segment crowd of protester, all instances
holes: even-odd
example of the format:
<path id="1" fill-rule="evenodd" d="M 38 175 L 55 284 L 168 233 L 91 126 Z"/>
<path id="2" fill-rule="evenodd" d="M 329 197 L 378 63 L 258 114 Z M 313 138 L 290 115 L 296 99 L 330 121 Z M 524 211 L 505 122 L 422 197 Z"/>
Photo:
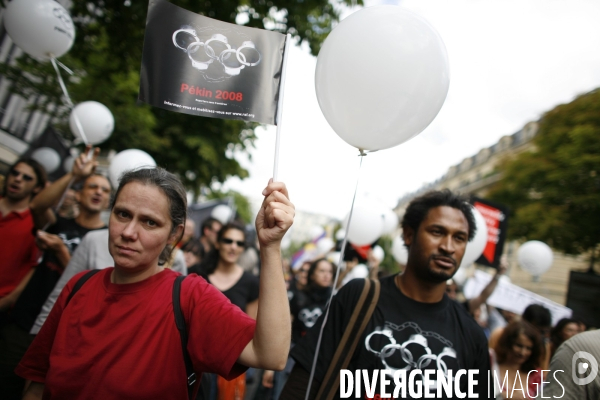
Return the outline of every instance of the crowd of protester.
<path id="1" fill-rule="evenodd" d="M 174 327 L 159 329 L 159 325 L 173 322 L 173 311 L 163 306 L 171 302 L 171 286 L 178 276 L 188 276 L 181 289 L 210 293 L 210 299 L 180 295 L 190 340 L 188 357 L 194 371 L 201 373 L 200 386 L 192 378 L 184 397 L 211 400 L 279 400 L 297 361 L 287 351 L 304 341 L 309 331 L 316 329 L 333 295 L 354 279 L 382 278 L 399 272 L 379 270 L 383 256 L 369 248 L 347 245 L 341 260 L 331 260 L 326 252 L 293 264 L 280 256 L 279 244 L 294 215 L 284 185 L 270 183 L 254 232 L 235 218 L 225 224 L 211 217 L 202 220 L 197 238 L 195 221 L 185 217 L 185 193 L 177 177 L 159 168 L 125 175 L 118 188 L 111 189 L 109 179 L 95 173 L 97 150 L 90 158 L 85 151 L 75 162 L 72 170 L 59 180 L 48 184 L 43 167 L 31 159 L 18 160 L 7 172 L 0 201 L 0 355 L 0 397 L 4 399 L 34 398 L 90 390 L 103 385 L 113 391 L 120 372 L 147 362 L 162 371 L 178 365 L 161 379 L 159 371 L 145 373 L 143 368 L 124 382 L 132 387 L 117 390 L 125 396 L 129 390 L 139 390 L 137 378 L 156 381 L 143 390 L 172 395 L 170 385 L 160 383 L 183 368 L 179 335 Z M 453 279 L 446 281 L 444 300 L 455 302 L 466 316 L 476 322 L 488 341 L 490 371 L 507 380 L 495 384 L 499 399 L 531 399 L 539 396 L 539 388 L 548 382 L 549 391 L 557 390 L 550 371 L 567 367 L 566 357 L 581 349 L 600 352 L 600 336 L 585 332 L 586 326 L 576 318 L 562 319 L 553 325 L 550 311 L 540 304 L 529 305 L 521 316 L 486 304 L 508 266 L 504 259 L 488 285 L 474 298 L 466 299 Z M 85 390 L 87 378 L 74 385 L 68 374 L 91 363 L 108 368 L 112 361 L 107 356 L 95 355 L 104 343 L 112 348 L 111 357 L 127 347 L 128 366 L 115 368 L 114 376 L 100 376 L 90 380 L 97 385 Z M 130 332 L 117 339 L 138 322 L 136 329 L 150 329 L 141 337 L 154 336 L 148 342 L 162 346 L 161 339 L 174 341 L 159 354 L 131 344 L 141 339 Z M 128 307 L 137 314 L 142 306 L 153 315 L 153 326 L 124 314 Z M 139 294 L 129 299 L 118 284 L 138 285 Z M 74 295 L 89 278 L 87 304 Z M 116 190 L 112 200 L 109 226 L 99 217 L 108 207 L 112 189 Z M 197 340 L 199 332 L 211 331 L 215 338 Z M 523 375 L 528 376 L 526 387 L 514 390 Z M 127 240 L 147 246 L 141 250 L 128 247 Z M 82 272 L 90 270 L 99 271 L 99 279 Z M 119 300 L 125 304 L 123 311 L 113 304 Z M 191 307 L 202 316 L 191 318 Z M 288 341 L 280 329 L 291 331 Z M 114 291 L 107 299 L 100 293 Z M 109 322 L 99 317 L 110 313 Z M 279 329 L 271 323 L 279 319 Z"/>

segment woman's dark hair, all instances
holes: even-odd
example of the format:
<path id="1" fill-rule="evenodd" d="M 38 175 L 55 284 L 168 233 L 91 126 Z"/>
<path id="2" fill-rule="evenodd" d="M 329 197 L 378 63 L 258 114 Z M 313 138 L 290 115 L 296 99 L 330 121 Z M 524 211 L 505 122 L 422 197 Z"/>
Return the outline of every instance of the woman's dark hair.
<path id="1" fill-rule="evenodd" d="M 402 221 L 402 228 L 410 227 L 416 233 L 421 223 L 427 215 L 430 209 L 442 206 L 448 206 L 460 210 L 464 215 L 467 220 L 469 228 L 468 237 L 469 242 L 475 236 L 476 230 L 476 225 L 475 218 L 472 211 L 472 207 L 468 202 L 466 197 L 454 193 L 447 189 L 440 191 L 431 191 L 423 195 L 412 200 L 407 208 Z"/>
<path id="2" fill-rule="evenodd" d="M 181 248 L 181 251 L 186 252 L 188 252 L 193 254 L 201 260 L 205 257 L 205 252 L 204 247 L 199 240 L 200 239 L 192 238 L 184 244 Z"/>
<path id="3" fill-rule="evenodd" d="M 205 278 L 214 272 L 218 265 L 219 259 L 219 252 L 216 248 L 212 248 L 208 253 L 201 263 L 200 266 L 200 275 Z M 237 222 L 231 222 L 222 226 L 222 227 L 217 234 L 217 241 L 221 242 L 226 232 L 230 230 L 236 230 L 241 231 L 244 235 L 244 239 L 246 236 L 245 227 Z"/>
<path id="4" fill-rule="evenodd" d="M 551 327 L 552 317 L 549 309 L 539 304 L 530 304 L 524 311 L 522 315 L 523 319 L 537 327 L 544 328 Z"/>
<path id="5" fill-rule="evenodd" d="M 309 269 L 307 273 L 307 289 L 309 290 L 313 288 L 318 288 L 319 286 L 315 283 L 313 279 L 313 275 L 315 272 L 319 263 L 323 261 L 327 262 L 328 263 L 332 266 L 332 272 L 334 276 L 336 272 L 336 267 L 334 263 L 331 262 L 325 258 L 319 258 L 311 263 Z"/>
<path id="6" fill-rule="evenodd" d="M 35 187 L 38 187 L 42 189 L 45 187 L 47 180 L 47 174 L 45 169 L 40 163 L 35 160 L 31 158 L 21 158 L 11 165 L 9 169 L 9 173 L 13 171 L 18 164 L 23 163 L 27 165 L 33 169 L 36 176 L 36 183 Z M 3 190 L 3 194 L 6 195 L 7 191 L 8 179 L 5 179 L 4 184 Z M 31 197 L 35 196 L 32 192 Z"/>
<path id="7" fill-rule="evenodd" d="M 171 230 L 171 234 L 175 233 L 179 225 L 184 225 L 187 215 L 187 197 L 185 189 L 179 179 L 173 174 L 162 168 L 143 168 L 125 172 L 120 178 L 118 187 L 110 207 L 112 210 L 119 195 L 123 187 L 130 183 L 137 182 L 145 185 L 154 186 L 161 190 L 167 198 L 169 206 L 169 211 L 172 225 Z M 183 234 L 183 229 L 181 234 L 175 243 L 169 244 L 163 250 L 159 257 L 159 264 L 163 264 L 170 259 L 171 254 L 176 243 L 180 241 Z"/>
<path id="8" fill-rule="evenodd" d="M 520 366 L 520 371 L 530 371 L 539 368 L 542 362 L 542 357 L 545 351 L 543 345 L 540 334 L 533 325 L 526 321 L 520 320 L 507 325 L 504 329 L 494 349 L 496 353 L 498 363 L 501 364 L 506 361 L 510 352 L 521 334 L 524 334 L 532 343 L 532 348 L 530 357 Z"/>
<path id="9" fill-rule="evenodd" d="M 554 349 L 556 349 L 562 344 L 564 340 L 562 337 L 562 331 L 567 325 L 572 323 L 577 325 L 579 328 L 579 321 L 575 319 L 571 318 L 563 318 L 558 321 L 554 328 L 553 327 L 550 334 L 550 338 Z"/>

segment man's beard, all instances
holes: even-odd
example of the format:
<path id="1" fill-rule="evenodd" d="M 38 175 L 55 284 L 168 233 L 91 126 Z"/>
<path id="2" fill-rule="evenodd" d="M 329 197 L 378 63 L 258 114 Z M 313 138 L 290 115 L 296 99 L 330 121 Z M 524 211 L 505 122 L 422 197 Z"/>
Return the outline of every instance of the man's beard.
<path id="1" fill-rule="evenodd" d="M 440 283 L 445 282 L 453 277 L 457 271 L 458 267 L 453 270 L 452 272 L 436 271 L 431 268 L 431 264 L 434 263 L 434 255 L 429 257 L 424 265 L 420 265 L 419 267 L 415 269 L 415 275 L 422 280 L 426 282 L 436 283 Z"/>

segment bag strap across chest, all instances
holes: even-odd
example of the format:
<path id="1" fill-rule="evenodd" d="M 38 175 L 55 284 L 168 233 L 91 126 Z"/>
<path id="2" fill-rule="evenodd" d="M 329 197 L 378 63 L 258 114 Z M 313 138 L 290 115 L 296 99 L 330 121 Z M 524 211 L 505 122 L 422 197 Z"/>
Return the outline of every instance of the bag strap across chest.
<path id="1" fill-rule="evenodd" d="M 355 351 L 360 338 L 366 327 L 373 313 L 378 301 L 380 290 L 380 281 L 365 278 L 365 285 L 349 321 L 341 340 L 331 361 L 324 379 L 319 389 L 316 399 L 330 400 L 334 398 L 340 383 L 339 376 L 341 369 L 346 369 Z"/>

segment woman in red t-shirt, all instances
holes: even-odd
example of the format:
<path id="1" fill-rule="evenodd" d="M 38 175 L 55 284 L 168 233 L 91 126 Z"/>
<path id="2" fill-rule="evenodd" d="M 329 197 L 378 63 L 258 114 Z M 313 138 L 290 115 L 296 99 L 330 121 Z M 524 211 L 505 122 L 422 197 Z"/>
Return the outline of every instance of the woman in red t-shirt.
<path id="1" fill-rule="evenodd" d="M 186 217 L 186 192 L 178 178 L 163 169 L 153 168 L 127 172 L 121 179 L 111 210 L 109 226 L 109 249 L 115 264 L 114 268 L 106 268 L 90 278 L 67 304 L 67 297 L 82 274 L 75 276 L 65 287 L 43 327 L 16 370 L 19 375 L 31 381 L 24 398 L 75 398 L 182 399 L 188 397 L 186 377 L 179 334 L 174 321 L 172 298 L 173 283 L 178 274 L 161 266 L 182 234 Z M 289 201 L 285 184 L 270 182 L 263 192 L 265 198 L 256 220 L 262 267 L 257 321 L 252 320 L 201 277 L 193 275 L 186 278 L 181 285 L 181 307 L 186 322 L 189 338 L 187 349 L 196 373 L 214 372 L 231 379 L 250 367 L 269 369 L 282 369 L 286 363 L 291 331 L 286 290 L 281 267 L 280 242 L 293 220 L 294 208 Z"/>

